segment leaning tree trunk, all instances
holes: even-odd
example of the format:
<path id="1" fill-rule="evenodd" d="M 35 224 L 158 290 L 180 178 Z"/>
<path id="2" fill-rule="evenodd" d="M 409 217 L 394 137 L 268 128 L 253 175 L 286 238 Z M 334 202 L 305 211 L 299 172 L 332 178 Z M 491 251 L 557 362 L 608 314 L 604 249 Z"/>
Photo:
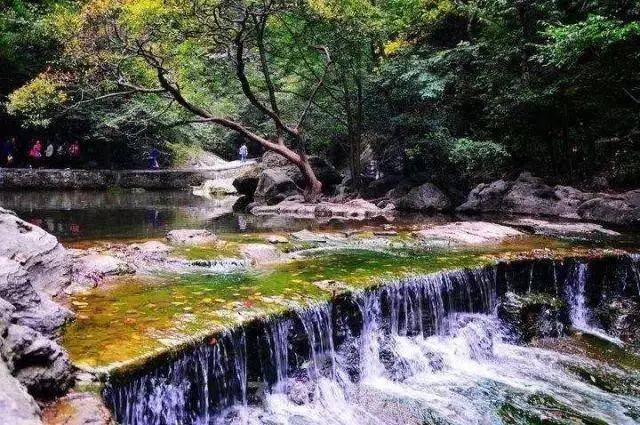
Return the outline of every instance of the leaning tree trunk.
<path id="1" fill-rule="evenodd" d="M 297 153 L 283 143 L 282 138 L 276 143 L 262 144 L 267 149 L 277 153 L 284 157 L 299 168 L 307 182 L 308 186 L 305 196 L 306 200 L 314 202 L 317 201 L 322 192 L 322 184 L 317 177 L 310 163 L 307 155 L 303 153 Z"/>

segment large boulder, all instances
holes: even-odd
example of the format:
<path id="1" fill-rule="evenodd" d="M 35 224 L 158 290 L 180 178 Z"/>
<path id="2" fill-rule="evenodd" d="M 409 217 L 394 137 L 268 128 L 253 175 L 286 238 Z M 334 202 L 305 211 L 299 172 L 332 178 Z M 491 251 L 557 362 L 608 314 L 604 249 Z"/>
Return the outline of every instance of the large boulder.
<path id="1" fill-rule="evenodd" d="M 394 201 L 394 203 L 398 209 L 406 210 L 427 211 L 441 211 L 449 209 L 451 207 L 451 203 L 447 196 L 436 186 L 430 183 L 426 183 L 419 186 L 412 188 L 408 193 Z"/>
<path id="2" fill-rule="evenodd" d="M 458 211 L 465 212 L 486 212 L 509 213 L 558 217 L 589 220 L 622 225 L 632 225 L 640 223 L 640 191 L 636 190 L 617 195 L 585 192 L 566 186 L 550 186 L 546 184 L 539 178 L 533 176 L 529 173 L 524 172 L 514 181 L 499 180 L 488 185 L 484 184 L 479 185 L 471 191 L 465 203 L 458 207 Z"/>
<path id="3" fill-rule="evenodd" d="M 10 425 L 41 425 L 40 410 L 34 399 L 27 392 L 17 379 L 12 376 L 8 368 L 4 362 L 0 359 L 0 423 Z"/>
<path id="4" fill-rule="evenodd" d="M 602 222 L 606 222 L 621 225 L 627 225 L 640 224 L 640 206 L 634 206 L 623 197 L 601 196 L 586 201 L 577 208 L 577 212 L 580 218 L 587 220 Z"/>
<path id="5" fill-rule="evenodd" d="M 28 327 L 19 325 L 10 325 L 7 329 L 1 349 L 1 353 L 9 369 L 19 382 L 26 387 L 31 395 L 43 397 L 49 397 L 64 393 L 72 386 L 74 379 L 71 363 L 65 351 L 55 342 L 46 338 L 40 333 Z"/>
<path id="6" fill-rule="evenodd" d="M 52 301 L 47 294 L 38 292 L 31 283 L 26 270 L 19 263 L 0 256 L 0 297 L 13 306 L 12 321 L 18 324 L 30 327 L 48 336 L 54 337 L 58 336 L 62 327 L 73 317 L 73 313 Z"/>
<path id="7" fill-rule="evenodd" d="M 258 180 L 259 180 L 262 169 L 258 167 L 254 167 L 237 177 L 233 181 L 233 185 L 239 194 L 248 196 L 251 200 L 258 184 Z"/>
<path id="8" fill-rule="evenodd" d="M 266 169 L 261 174 L 254 195 L 254 199 L 256 203 L 261 204 L 273 205 L 282 201 L 287 197 L 295 195 L 299 193 L 298 187 L 292 179 L 281 169 Z"/>
<path id="9" fill-rule="evenodd" d="M 300 187 L 306 186 L 306 179 L 304 175 L 297 166 L 282 156 L 273 152 L 267 151 L 263 156 L 261 164 L 262 168 L 266 170 L 271 169 L 278 169 L 282 171 Z M 311 155 L 308 160 L 318 179 L 323 185 L 325 189 L 339 184 L 342 180 L 343 176 L 324 158 L 319 156 Z"/>
<path id="10" fill-rule="evenodd" d="M 52 296 L 61 294 L 71 280 L 71 261 L 67 252 L 54 236 L 35 226 L 20 219 L 10 211 L 0 208 L 0 257 L 7 257 L 21 264 L 27 272 L 31 283 L 37 291 L 42 291 Z"/>

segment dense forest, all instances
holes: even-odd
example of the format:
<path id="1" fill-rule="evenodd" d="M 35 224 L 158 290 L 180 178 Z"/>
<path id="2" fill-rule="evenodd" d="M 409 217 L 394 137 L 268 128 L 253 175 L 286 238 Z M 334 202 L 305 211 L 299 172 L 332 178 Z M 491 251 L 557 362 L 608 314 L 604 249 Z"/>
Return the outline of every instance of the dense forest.
<path id="1" fill-rule="evenodd" d="M 193 147 L 205 147 L 229 158 L 245 139 L 253 156 L 265 149 L 276 151 L 301 167 L 313 185 L 313 171 L 307 160 L 308 153 L 324 155 L 339 168 L 350 169 L 356 186 L 366 162 L 375 158 L 383 172 L 461 188 L 526 169 L 553 181 L 599 188 L 626 188 L 640 182 L 640 0 L 81 0 L 2 0 L 0 18 L 0 137 L 81 139 L 97 164 L 124 168 L 142 160 L 151 146 L 158 146 L 174 161 Z"/>

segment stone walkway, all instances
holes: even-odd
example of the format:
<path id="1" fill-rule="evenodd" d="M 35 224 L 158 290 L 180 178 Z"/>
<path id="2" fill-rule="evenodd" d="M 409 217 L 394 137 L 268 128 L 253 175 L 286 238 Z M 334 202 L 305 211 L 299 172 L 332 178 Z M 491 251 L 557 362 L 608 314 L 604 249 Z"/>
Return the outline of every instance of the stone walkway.
<path id="1" fill-rule="evenodd" d="M 183 189 L 200 185 L 206 180 L 225 179 L 234 178 L 257 165 L 256 161 L 250 160 L 245 162 L 231 161 L 214 167 L 193 169 L 128 170 L 92 170 L 70 169 L 54 169 L 4 168 L 0 169 L 0 189 L 105 189 L 111 187 L 155 189 Z"/>

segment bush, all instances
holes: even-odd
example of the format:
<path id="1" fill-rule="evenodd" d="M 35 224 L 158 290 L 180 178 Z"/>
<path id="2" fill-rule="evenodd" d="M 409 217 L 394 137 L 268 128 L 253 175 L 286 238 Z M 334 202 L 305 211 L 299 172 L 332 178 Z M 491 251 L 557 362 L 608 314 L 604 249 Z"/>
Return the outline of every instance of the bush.
<path id="1" fill-rule="evenodd" d="M 455 141 L 449 153 L 449 159 L 451 163 L 460 168 L 460 170 L 465 177 L 474 182 L 494 179 L 499 177 L 503 170 L 510 156 L 503 146 L 497 143 L 490 141 L 476 141 L 466 138 L 460 138 Z"/>

